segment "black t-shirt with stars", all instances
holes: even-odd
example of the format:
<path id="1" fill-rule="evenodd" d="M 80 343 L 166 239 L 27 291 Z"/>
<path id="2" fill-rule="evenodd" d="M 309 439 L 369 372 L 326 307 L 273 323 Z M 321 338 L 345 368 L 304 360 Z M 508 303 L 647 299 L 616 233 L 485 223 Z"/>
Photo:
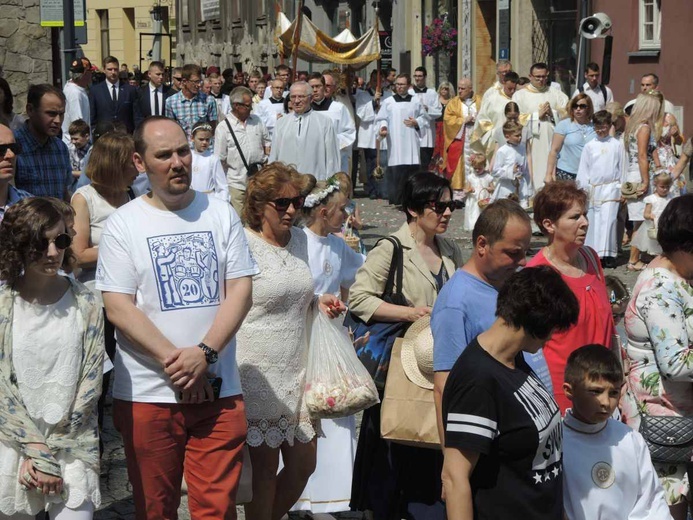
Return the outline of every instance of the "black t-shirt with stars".
<path id="1" fill-rule="evenodd" d="M 503 520 L 508 519 L 563 520 L 562 483 L 562 429 L 559 408 L 551 395 L 519 354 L 515 361 L 515 369 L 511 369 L 495 359 L 474 339 L 459 358 L 450 372 L 445 388 L 442 407 L 445 430 L 445 446 L 478 453 L 480 457 L 470 480 L 472 490 L 475 519 Z"/>

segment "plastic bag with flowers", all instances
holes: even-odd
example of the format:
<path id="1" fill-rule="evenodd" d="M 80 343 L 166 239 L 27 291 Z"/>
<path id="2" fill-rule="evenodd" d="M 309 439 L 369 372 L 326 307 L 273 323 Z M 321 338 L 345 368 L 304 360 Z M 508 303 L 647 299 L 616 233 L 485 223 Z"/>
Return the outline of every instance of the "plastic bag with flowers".
<path id="1" fill-rule="evenodd" d="M 372 378 L 356 355 L 355 350 L 346 328 L 342 326 L 338 319 L 332 320 L 326 316 L 314 305 L 310 332 L 306 379 L 304 398 L 308 409 L 312 416 L 319 418 L 336 418 L 349 416 L 379 403 L 378 393 Z"/>
<path id="2" fill-rule="evenodd" d="M 444 53 L 452 57 L 457 46 L 457 39 L 458 31 L 447 21 L 447 14 L 442 18 L 434 18 L 430 25 L 425 26 L 421 42 L 422 44 L 422 54 L 425 56 L 432 56 L 438 53 Z"/>

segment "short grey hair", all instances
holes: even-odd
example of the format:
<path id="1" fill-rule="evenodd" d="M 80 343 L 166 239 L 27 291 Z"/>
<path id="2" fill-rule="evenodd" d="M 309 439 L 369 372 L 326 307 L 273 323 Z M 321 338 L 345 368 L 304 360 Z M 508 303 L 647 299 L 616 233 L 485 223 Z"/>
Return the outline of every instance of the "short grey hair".
<path id="1" fill-rule="evenodd" d="M 244 101 L 243 97 L 247 96 L 252 99 L 253 95 L 252 91 L 248 88 L 244 86 L 238 86 L 231 91 L 230 96 L 230 104 L 239 103 L 243 103 Z"/>
<path id="2" fill-rule="evenodd" d="M 503 59 L 501 59 L 497 61 L 496 66 L 496 70 L 500 69 L 503 66 L 510 66 L 511 70 L 512 68 L 512 64 L 509 60 Z"/>
<path id="3" fill-rule="evenodd" d="M 292 84 L 290 88 L 290 92 L 292 92 L 296 89 L 300 88 L 303 89 L 305 94 L 310 96 L 312 93 L 312 87 L 305 81 L 297 81 Z"/>

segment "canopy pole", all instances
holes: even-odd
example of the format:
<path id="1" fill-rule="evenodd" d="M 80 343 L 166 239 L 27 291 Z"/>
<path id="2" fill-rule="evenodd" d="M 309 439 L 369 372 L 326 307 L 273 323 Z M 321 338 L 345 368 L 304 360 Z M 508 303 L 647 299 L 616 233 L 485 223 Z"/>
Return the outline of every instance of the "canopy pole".
<path id="1" fill-rule="evenodd" d="M 292 82 L 295 82 L 297 79 L 297 71 L 298 49 L 299 49 L 302 26 L 303 12 L 304 0 L 299 0 L 298 15 L 296 19 L 296 26 L 294 31 L 294 35 L 292 49 Z"/>
<path id="2" fill-rule="evenodd" d="M 381 72 L 382 66 L 381 53 L 379 53 L 378 58 L 376 62 L 377 73 L 376 88 L 376 92 L 381 92 Z M 375 27 L 376 37 L 380 39 L 379 32 L 379 1 L 374 2 L 375 8 Z M 376 107 L 379 107 L 380 103 L 380 97 L 376 102 Z"/>

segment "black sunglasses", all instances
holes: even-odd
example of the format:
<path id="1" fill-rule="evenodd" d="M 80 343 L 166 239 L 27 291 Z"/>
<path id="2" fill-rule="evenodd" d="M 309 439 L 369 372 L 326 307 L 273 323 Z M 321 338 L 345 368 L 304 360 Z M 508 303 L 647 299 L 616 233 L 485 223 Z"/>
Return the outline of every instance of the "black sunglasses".
<path id="1" fill-rule="evenodd" d="M 53 240 L 49 241 L 44 239 L 45 246 L 43 248 L 44 251 L 48 249 L 50 243 L 54 243 L 56 247 L 61 250 L 67 249 L 72 243 L 72 237 L 65 233 L 61 233 L 56 236 Z"/>
<path id="2" fill-rule="evenodd" d="M 286 212 L 292 204 L 295 210 L 300 210 L 303 206 L 305 200 L 305 196 L 298 196 L 293 198 L 279 198 L 268 202 L 273 205 L 278 212 Z"/>
<path id="3" fill-rule="evenodd" d="M 0 144 L 0 158 L 4 157 L 9 149 L 14 155 L 18 155 L 22 153 L 22 148 L 20 143 L 9 143 L 7 144 Z"/>
<path id="4" fill-rule="evenodd" d="M 445 213 L 446 209 L 449 209 L 452 213 L 456 208 L 456 202 L 451 200 L 446 202 L 440 201 L 429 201 L 428 204 L 429 206 L 436 214 L 441 215 Z"/>
<path id="5" fill-rule="evenodd" d="M 173 79 L 177 81 L 181 81 L 184 79 L 181 77 L 175 77 L 174 75 Z"/>
<path id="6" fill-rule="evenodd" d="M 575 106 L 574 104 L 574 109 L 587 109 L 588 107 L 588 105 L 586 104 L 576 104 Z"/>

